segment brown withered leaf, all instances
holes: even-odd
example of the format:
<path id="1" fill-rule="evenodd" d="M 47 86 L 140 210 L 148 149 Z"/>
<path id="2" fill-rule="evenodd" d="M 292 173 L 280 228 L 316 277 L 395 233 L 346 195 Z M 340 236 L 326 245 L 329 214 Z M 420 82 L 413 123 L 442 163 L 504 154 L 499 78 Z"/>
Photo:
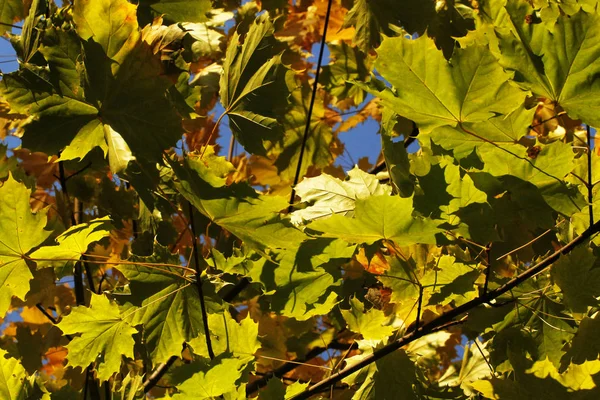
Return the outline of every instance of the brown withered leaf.
<path id="1" fill-rule="evenodd" d="M 369 261 L 364 248 L 361 248 L 356 255 L 356 259 L 364 268 L 368 272 L 379 275 L 384 273 L 390 269 L 389 265 L 381 251 L 376 251 Z"/>
<path id="2" fill-rule="evenodd" d="M 15 156 L 22 160 L 21 165 L 27 174 L 36 178 L 36 182 L 38 186 L 48 189 L 52 187 L 57 180 L 56 176 L 58 175 L 58 163 L 53 162 L 57 159 L 56 155 L 50 157 L 46 154 L 41 152 L 32 152 L 27 149 L 20 148 L 22 149 L 15 149 L 14 152 Z"/>
<path id="3" fill-rule="evenodd" d="M 354 27 L 341 29 L 348 10 L 342 4 L 342 0 L 334 0 L 330 15 L 327 33 L 327 41 L 333 41 L 337 40 L 344 41 L 351 41 L 354 34 Z M 314 4 L 317 8 L 317 13 L 320 18 L 320 32 L 322 32 L 324 28 L 324 23 L 328 4 L 328 0 L 315 0 Z"/>
<path id="4" fill-rule="evenodd" d="M 44 355 L 45 361 L 41 370 L 43 372 L 48 375 L 56 375 L 56 373 L 63 369 L 66 357 L 68 353 L 67 349 L 64 347 L 51 347 Z M 64 374 L 60 373 L 60 377 Z"/>
<path id="5" fill-rule="evenodd" d="M 56 212 L 56 199 L 46 190 L 42 187 L 36 187 L 31 195 L 30 200 L 30 205 L 33 212 L 39 211 L 47 207 L 50 207 L 50 211 L 48 215 L 51 218 L 58 214 Z"/>
<path id="6" fill-rule="evenodd" d="M 342 132 L 346 132 L 354 128 L 368 120 L 370 117 L 377 121 L 381 121 L 381 109 L 379 103 L 379 99 L 375 98 L 368 102 L 362 107 L 353 115 L 343 120 L 337 130 L 338 133 Z"/>
<path id="7" fill-rule="evenodd" d="M 283 29 L 279 30 L 276 35 L 280 40 L 288 42 L 290 46 L 299 48 L 310 52 L 314 43 L 320 42 L 324 28 L 324 23 L 328 4 L 328 0 L 315 0 L 309 5 L 305 2 L 291 6 Z M 327 41 L 340 40 L 351 40 L 354 34 L 354 28 L 341 29 L 346 14 L 348 10 L 341 5 L 341 0 L 334 0 L 332 5 L 327 32 Z"/>
<path id="8" fill-rule="evenodd" d="M 369 172 L 373 167 L 368 158 L 369 157 L 362 157 L 358 160 L 357 165 L 362 171 Z"/>
<path id="9" fill-rule="evenodd" d="M 183 127 L 186 132 L 185 137 L 186 143 L 190 152 L 195 151 L 201 151 L 204 146 L 209 145 L 215 146 L 215 152 L 218 153 L 221 147 L 216 142 L 219 136 L 219 126 L 215 127 L 215 121 L 212 115 L 211 117 L 205 118 L 185 119 L 183 122 Z M 206 142 L 210 139 L 210 142 Z"/>
<path id="10" fill-rule="evenodd" d="M 20 137 L 22 133 L 20 128 L 28 119 L 27 115 L 15 113 L 11 113 L 9 104 L 1 99 L 0 100 L 0 139 L 4 139 L 6 136 L 11 135 L 19 136 Z"/>

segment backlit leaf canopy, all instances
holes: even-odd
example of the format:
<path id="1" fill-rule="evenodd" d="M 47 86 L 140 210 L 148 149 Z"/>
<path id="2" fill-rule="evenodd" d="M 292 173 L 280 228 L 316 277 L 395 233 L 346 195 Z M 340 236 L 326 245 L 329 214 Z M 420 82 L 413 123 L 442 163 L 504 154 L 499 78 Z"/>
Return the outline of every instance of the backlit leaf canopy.
<path id="1" fill-rule="evenodd" d="M 0 399 L 287 399 L 582 399 L 600 399 L 600 200 L 600 159 L 595 128 L 598 118 L 599 9 L 597 0 L 301 0 L 139 0 L 11 1 L 0 1 L 0 30 L 14 50 L 0 58 Z"/>
<path id="2" fill-rule="evenodd" d="M 24 145 L 31 149 L 53 153 L 63 150 L 62 159 L 82 158 L 97 145 L 107 154 L 114 172 L 121 172 L 133 155 L 159 161 L 162 150 L 174 144 L 179 136 L 180 128 L 177 116 L 164 94 L 170 83 L 159 75 L 160 65 L 146 44 L 142 43 L 135 13 L 136 7 L 124 0 L 104 0 L 94 2 L 80 1 L 72 11 L 78 34 L 51 27 L 40 50 L 48 63 L 48 69 L 28 64 L 23 70 L 4 76 L 3 95 L 13 103 L 13 109 L 32 114 L 37 118 L 27 125 Z M 35 86 L 44 81 L 43 93 Z M 53 125 L 53 130 L 49 131 L 46 125 Z"/>

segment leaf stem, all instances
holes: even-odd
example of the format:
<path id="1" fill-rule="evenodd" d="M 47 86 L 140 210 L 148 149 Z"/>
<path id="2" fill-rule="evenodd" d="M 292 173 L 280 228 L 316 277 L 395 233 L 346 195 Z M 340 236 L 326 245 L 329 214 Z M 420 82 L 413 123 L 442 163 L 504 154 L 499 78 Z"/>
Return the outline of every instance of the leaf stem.
<path id="1" fill-rule="evenodd" d="M 591 129 L 589 125 L 586 125 L 587 141 L 587 156 L 588 178 L 587 186 L 588 192 L 588 199 L 589 215 L 590 227 L 594 225 L 593 202 L 593 195 L 592 172 L 592 160 L 591 133 Z"/>
<path id="2" fill-rule="evenodd" d="M 487 263 L 486 268 L 486 273 L 484 285 L 482 294 L 485 296 L 488 292 L 488 287 L 489 281 L 491 274 L 491 267 L 492 269 L 491 260 L 491 247 L 492 243 L 489 243 L 485 250 Z"/>
<path id="3" fill-rule="evenodd" d="M 419 295 L 417 309 L 417 314 L 415 324 L 415 330 L 418 330 L 420 326 L 421 321 L 422 303 L 424 290 L 423 286 L 419 283 Z"/>
<path id="4" fill-rule="evenodd" d="M 332 341 L 327 347 L 316 347 L 310 350 L 305 356 L 303 360 L 293 362 L 289 361 L 272 371 L 263 374 L 260 379 L 255 380 L 247 384 L 246 389 L 246 396 L 249 397 L 260 389 L 260 388 L 265 386 L 270 379 L 275 377 L 280 378 L 287 373 L 292 371 L 298 367 L 315 358 L 329 349 L 334 349 L 332 348 L 340 349 L 340 343 L 336 341 Z M 351 345 L 346 346 L 345 350 L 358 349 L 356 342 Z"/>
<path id="5" fill-rule="evenodd" d="M 201 273 L 199 262 L 199 258 L 197 246 L 197 238 L 193 214 L 194 210 L 192 204 L 188 201 L 188 206 L 191 229 L 193 235 L 192 242 L 193 247 L 192 249 L 195 269 L 196 271 L 196 280 L 195 282 L 200 300 L 200 304 L 207 348 L 209 356 L 211 360 L 215 358 L 215 355 L 212 348 L 209 325 L 208 324 L 208 317 L 203 293 Z"/>
<path id="6" fill-rule="evenodd" d="M 12 24 L 1 22 L 0 21 L 0 25 L 9 27 L 19 29 L 23 29 L 21 28 L 23 27 L 19 26 Z"/>
<path id="7" fill-rule="evenodd" d="M 300 178 L 302 163 L 305 152 L 307 141 L 310 131 L 312 116 L 316 98 L 324 51 L 326 44 L 326 39 L 333 0 L 328 0 L 327 10 L 325 16 L 323 36 L 322 35 L 317 63 L 309 107 L 307 113 L 307 118 L 301 144 L 300 152 L 292 187 L 289 203 L 288 213 L 293 210 L 293 205 L 296 193 L 295 191 L 295 187 L 298 183 Z"/>
<path id="8" fill-rule="evenodd" d="M 200 155 L 200 159 L 202 159 L 207 148 L 222 119 L 227 113 L 227 110 L 221 114 L 217 120 L 214 125 L 203 149 Z M 232 135 L 233 137 L 233 132 Z"/>

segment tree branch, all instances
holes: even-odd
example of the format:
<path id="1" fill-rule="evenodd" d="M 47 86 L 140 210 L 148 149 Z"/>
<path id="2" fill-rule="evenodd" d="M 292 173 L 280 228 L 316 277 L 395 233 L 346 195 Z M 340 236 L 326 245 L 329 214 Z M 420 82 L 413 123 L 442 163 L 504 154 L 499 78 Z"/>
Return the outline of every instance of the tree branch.
<path id="1" fill-rule="evenodd" d="M 325 15 L 323 35 L 322 35 L 316 69 L 311 96 L 305 127 L 302 139 L 298 162 L 295 174 L 290 197 L 288 212 L 292 212 L 296 192 L 295 191 L 295 187 L 298 183 L 300 178 L 302 162 L 306 147 L 307 140 L 310 132 L 310 128 L 312 120 L 312 116 L 317 93 L 318 85 L 326 42 L 326 36 L 328 28 L 333 0 L 328 0 L 327 10 Z"/>
<path id="2" fill-rule="evenodd" d="M 413 121 L 413 130 L 406 140 L 403 142 L 404 148 L 408 148 L 410 145 L 416 141 L 419 130 L 415 123 Z M 376 174 L 386 169 L 386 163 L 385 159 L 383 159 L 373 167 L 369 173 L 372 174 Z"/>
<path id="3" fill-rule="evenodd" d="M 190 224 L 193 237 L 192 240 L 192 250 L 196 275 L 195 285 L 197 289 L 200 300 L 201 311 L 207 348 L 210 359 L 214 359 L 215 355 L 212 348 L 208 319 L 202 286 L 201 271 L 199 263 L 199 258 L 197 246 L 197 239 L 193 213 L 194 210 L 192 204 L 188 201 L 188 208 L 190 216 Z"/>
<path id="4" fill-rule="evenodd" d="M 454 319 L 468 312 L 477 307 L 493 300 L 543 271 L 563 255 L 567 254 L 600 230 L 600 222 L 596 222 L 585 231 L 581 235 L 562 247 L 544 260 L 520 274 L 503 285 L 444 314 L 419 328 L 415 329 L 393 342 L 367 356 L 362 360 L 317 383 L 293 398 L 295 400 L 307 399 L 311 396 L 319 392 L 324 388 L 336 383 L 365 367 L 404 346 L 424 336 L 446 328 L 448 324 L 455 323 Z"/>
<path id="5" fill-rule="evenodd" d="M 592 154 L 591 139 L 591 130 L 589 125 L 586 125 L 587 135 L 587 157 L 588 177 L 588 181 L 586 185 L 588 190 L 588 200 L 590 228 L 594 224 L 593 205 L 593 194 L 592 171 L 592 157 L 591 152 Z"/>
<path id="6" fill-rule="evenodd" d="M 178 358 L 177 356 L 173 356 L 168 359 L 168 361 L 159 365 L 152 374 L 143 384 L 143 389 L 144 393 L 148 393 L 153 387 L 157 385 L 157 384 L 168 370 L 174 363 Z"/>

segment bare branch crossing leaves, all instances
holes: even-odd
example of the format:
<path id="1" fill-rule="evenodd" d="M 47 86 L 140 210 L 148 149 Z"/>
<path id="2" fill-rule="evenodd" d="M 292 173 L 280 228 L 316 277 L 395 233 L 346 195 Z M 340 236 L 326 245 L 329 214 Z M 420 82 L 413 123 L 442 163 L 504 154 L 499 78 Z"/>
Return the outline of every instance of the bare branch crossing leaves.
<path id="1" fill-rule="evenodd" d="M 161 0 L 76 0 L 71 2 L 0 0 L 0 29 L 15 49 L 19 70 L 1 73 L 0 109 L 0 399 L 118 398 L 229 399 L 577 399 L 600 399 L 600 193 L 600 164 L 594 132 L 600 124 L 600 19 L 597 0 L 445 0 L 259 0 L 255 1 Z M 380 160 L 355 160 L 345 141 L 365 121 L 377 122 L 381 141 Z"/>

